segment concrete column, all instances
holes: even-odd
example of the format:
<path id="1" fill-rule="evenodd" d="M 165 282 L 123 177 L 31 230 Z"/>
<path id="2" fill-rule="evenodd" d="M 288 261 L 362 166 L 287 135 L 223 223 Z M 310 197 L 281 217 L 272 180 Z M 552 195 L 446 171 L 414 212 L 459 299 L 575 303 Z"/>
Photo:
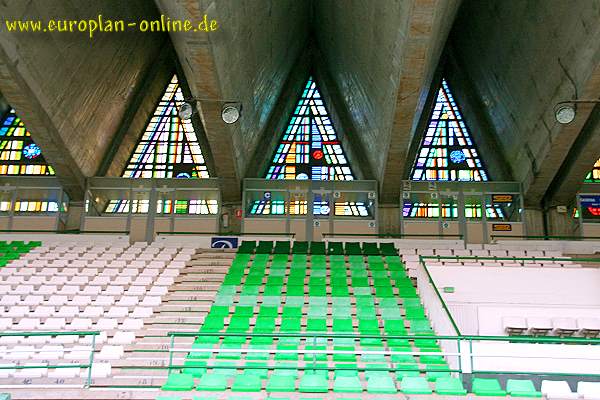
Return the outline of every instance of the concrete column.
<path id="1" fill-rule="evenodd" d="M 544 219 L 542 210 L 540 208 L 530 207 L 526 207 L 524 214 L 525 218 L 524 219 L 526 230 L 525 230 L 527 235 L 535 236 L 539 236 L 544 235 Z"/>

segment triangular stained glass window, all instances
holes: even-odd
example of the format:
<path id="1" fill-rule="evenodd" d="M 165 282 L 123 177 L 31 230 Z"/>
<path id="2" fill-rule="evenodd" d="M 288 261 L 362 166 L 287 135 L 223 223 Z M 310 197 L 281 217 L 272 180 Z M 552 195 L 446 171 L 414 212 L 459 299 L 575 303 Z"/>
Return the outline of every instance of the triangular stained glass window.
<path id="1" fill-rule="evenodd" d="M 29 132 L 26 128 L 22 120 L 16 115 L 15 110 L 11 109 L 4 117 L 0 128 L 0 175 L 37 175 L 55 175 L 53 168 L 48 165 L 43 156 L 40 149 L 34 142 Z"/>
<path id="2" fill-rule="evenodd" d="M 441 86 L 438 92 L 435 105 L 429 120 L 429 124 L 421 142 L 411 174 L 411 180 L 444 181 L 488 181 L 488 175 L 466 125 L 446 81 L 442 80 Z"/>
<path id="3" fill-rule="evenodd" d="M 136 147 L 122 176 L 128 178 L 208 178 L 209 174 L 191 120 L 182 120 L 177 113 L 184 101 L 184 97 L 177 77 L 175 74 L 168 85 Z"/>
<path id="4" fill-rule="evenodd" d="M 423 136 L 411 173 L 411 180 L 440 181 L 489 181 L 487 171 L 481 159 L 476 146 L 472 139 L 467 126 L 447 84 L 446 80 L 442 80 L 430 118 L 427 129 Z M 441 202 L 430 202 L 416 201 L 406 199 L 403 206 L 403 216 L 409 218 L 436 218 L 453 219 L 458 217 L 458 209 L 456 204 L 448 204 Z M 465 217 L 477 219 L 482 217 L 482 204 L 465 204 Z M 485 206 L 487 219 L 495 219 L 502 218 L 505 214 L 501 206 L 489 204 Z"/>
<path id="5" fill-rule="evenodd" d="M 313 77 L 309 77 L 291 117 L 288 125 L 280 140 L 265 179 L 314 180 L 354 180 L 355 178 L 331 120 L 327 109 L 316 82 Z M 266 193 L 263 199 L 251 202 L 249 213 L 267 215 L 306 215 L 308 210 L 307 200 L 295 200 L 271 199 L 271 193 Z M 366 217 L 371 215 L 364 202 L 356 201 L 335 201 L 324 195 L 316 194 L 313 203 L 313 215 L 328 216 L 332 213 L 338 216 L 347 216 Z"/>
<path id="6" fill-rule="evenodd" d="M 600 159 L 598 159 L 594 165 L 592 170 L 588 173 L 584 181 L 586 183 L 600 183 Z"/>
<path id="7" fill-rule="evenodd" d="M 178 112 L 185 100 L 177 75 L 174 75 L 168 84 L 150 120 L 134 150 L 127 165 L 121 177 L 131 178 L 209 178 L 209 173 L 191 120 L 184 120 L 180 118 Z M 217 201 L 200 199 L 174 200 L 164 199 L 157 202 L 157 213 L 198 214 L 216 214 L 218 209 Z M 126 200 L 111 200 L 106 209 L 107 213 L 124 212 L 129 212 L 130 202 Z M 131 205 L 131 213 L 148 213 L 149 200 L 134 200 Z"/>
<path id="8" fill-rule="evenodd" d="M 271 164 L 266 175 L 266 179 L 333 180 L 353 180 L 354 176 L 330 118 L 325 104 L 315 81 L 312 77 L 309 77 L 301 96 L 294 110 L 289 123 L 278 145 Z"/>
<path id="9" fill-rule="evenodd" d="M 14 109 L 11 109 L 2 120 L 0 128 L 0 175 L 9 176 L 51 176 L 55 175 L 54 169 L 48 165 L 42 154 L 41 149 L 33 140 L 30 133 L 26 128 L 23 122 L 16 114 Z M 58 212 L 58 202 L 19 197 L 14 203 L 13 207 L 15 212 Z M 0 212 L 6 212 L 11 210 L 11 201 L 0 201 Z"/>

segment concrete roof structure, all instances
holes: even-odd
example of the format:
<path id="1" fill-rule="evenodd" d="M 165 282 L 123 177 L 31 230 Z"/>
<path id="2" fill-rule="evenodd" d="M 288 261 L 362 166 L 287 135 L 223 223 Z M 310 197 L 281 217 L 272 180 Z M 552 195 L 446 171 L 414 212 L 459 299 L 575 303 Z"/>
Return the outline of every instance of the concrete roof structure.
<path id="1" fill-rule="evenodd" d="M 360 178 L 379 180 L 381 204 L 398 204 L 401 180 L 407 178 L 442 75 L 449 79 L 493 179 L 522 181 L 527 207 L 541 208 L 570 202 L 600 153 L 599 106 L 579 105 L 574 123 L 562 126 L 554 120 L 554 106 L 561 100 L 600 97 L 600 0 L 523 0 L 518 2 L 494 0 L 345 0 L 127 0 L 7 0 L 0 3 L 0 15 L 7 19 L 85 19 L 97 17 L 131 20 L 168 18 L 200 21 L 204 14 L 218 21 L 219 29 L 213 32 L 164 33 L 98 33 L 91 39 L 84 33 L 14 33 L 0 28 L 0 105 L 10 104 L 19 113 L 73 201 L 83 199 L 85 177 L 120 174 L 168 79 L 177 72 L 185 83 L 185 91 L 204 100 L 198 102 L 200 136 L 212 174 L 221 179 L 224 203 L 240 203 L 242 178 L 261 176 L 309 72 L 314 74 L 321 85 L 349 157 Z M 244 104 L 240 122 L 229 126 L 221 120 L 221 101 L 228 98 Z"/>

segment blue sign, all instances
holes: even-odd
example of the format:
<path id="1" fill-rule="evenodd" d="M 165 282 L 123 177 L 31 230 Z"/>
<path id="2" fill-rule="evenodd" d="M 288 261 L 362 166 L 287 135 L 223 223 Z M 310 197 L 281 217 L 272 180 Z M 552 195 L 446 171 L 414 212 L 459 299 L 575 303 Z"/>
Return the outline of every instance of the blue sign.
<path id="1" fill-rule="evenodd" d="M 212 237 L 211 240 L 211 248 L 237 248 L 238 246 L 238 238 L 236 237 Z"/>
<path id="2" fill-rule="evenodd" d="M 583 195 L 585 196 L 580 196 L 580 202 L 583 207 L 600 207 L 600 196 L 587 196 Z"/>

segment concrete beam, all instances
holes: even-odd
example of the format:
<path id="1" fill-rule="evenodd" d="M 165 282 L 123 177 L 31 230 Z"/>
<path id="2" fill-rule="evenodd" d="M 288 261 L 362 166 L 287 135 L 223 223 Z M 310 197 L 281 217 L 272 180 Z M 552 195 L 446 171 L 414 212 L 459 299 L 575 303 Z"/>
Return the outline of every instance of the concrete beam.
<path id="1" fill-rule="evenodd" d="M 314 3 L 316 32 L 324 66 L 334 82 L 345 104 L 352 123 L 348 124 L 356 133 L 368 159 L 375 178 L 380 180 L 380 202 L 395 204 L 399 201 L 400 183 L 405 176 L 406 157 L 441 53 L 460 1 L 449 0 L 415 0 L 395 2 L 350 0 L 343 2 L 332 0 L 322 0 Z"/>
<path id="2" fill-rule="evenodd" d="M 53 166 L 59 179 L 72 200 L 82 200 L 84 190 L 84 179 L 96 173 L 104 155 L 128 108 L 133 90 L 141 80 L 164 36 L 131 31 L 116 33 L 98 33 L 90 40 L 88 32 L 12 32 L 2 29 L 0 33 L 0 90 L 25 123 L 44 154 L 45 159 Z M 124 20 L 155 19 L 158 15 L 153 4 L 143 0 L 135 0 L 124 2 L 100 1 L 77 2 L 53 0 L 34 0 L 28 1 L 8 0 L 0 3 L 0 13 L 5 19 L 26 20 L 40 20 L 45 24 L 50 18 L 70 20 L 97 18 L 101 14 L 105 19 Z"/>
<path id="3" fill-rule="evenodd" d="M 246 172 L 252 168 L 250 164 L 286 80 L 298 56 L 305 46 L 308 29 L 309 2 L 289 0 L 272 0 L 256 2 L 247 2 L 203 0 L 187 0 L 175 2 L 170 0 L 155 0 L 160 10 L 173 18 L 184 18 L 200 22 L 204 14 L 218 22 L 219 30 L 212 32 L 172 33 L 171 37 L 192 94 L 203 99 L 198 104 L 199 112 L 214 161 L 216 175 L 222 182 L 222 198 L 225 203 L 235 203 L 241 201 L 241 180 Z M 235 125 L 227 125 L 220 119 L 223 100 L 241 101 L 243 107 L 242 117 Z"/>

